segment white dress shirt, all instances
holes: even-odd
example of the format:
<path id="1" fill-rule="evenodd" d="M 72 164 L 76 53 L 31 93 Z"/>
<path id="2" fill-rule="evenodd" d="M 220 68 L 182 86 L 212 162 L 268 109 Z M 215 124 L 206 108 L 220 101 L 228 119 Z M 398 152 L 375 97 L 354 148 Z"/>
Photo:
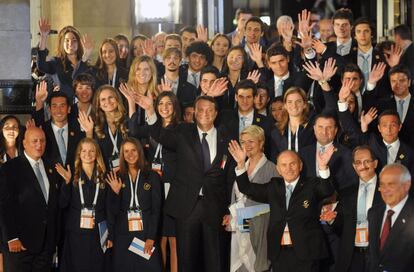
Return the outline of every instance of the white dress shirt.
<path id="1" fill-rule="evenodd" d="M 383 141 L 387 149 L 387 164 L 390 164 L 395 162 L 397 157 L 398 152 L 400 147 L 400 142 L 398 138 L 397 140 L 390 144 L 386 143 L 383 139 Z M 388 147 L 389 145 L 390 147 L 390 148 Z"/>
<path id="2" fill-rule="evenodd" d="M 207 134 L 206 139 L 209 146 L 210 156 L 210 163 L 212 163 L 217 153 L 217 131 L 215 127 L 213 126 L 210 130 L 206 132 Z M 203 132 L 198 126 L 197 128 L 200 140 L 200 144 L 202 142 L 204 130 Z"/>
<path id="3" fill-rule="evenodd" d="M 393 210 L 394 212 L 394 213 L 391 218 L 391 227 L 393 226 L 401 211 L 406 203 L 408 199 L 408 195 L 400 201 L 397 205 L 392 208 L 388 205 L 386 205 L 386 208 L 383 217 L 381 231 L 380 233 L 382 233 L 382 231 L 387 215 L 388 210 Z M 406 220 L 403 218 L 400 220 L 404 220 L 403 223 Z"/>
<path id="4" fill-rule="evenodd" d="M 284 81 L 289 78 L 290 74 L 289 71 L 285 76 L 281 77 L 274 75 L 274 91 L 275 97 L 282 96 L 283 94 L 283 86 L 280 87 L 282 87 L 282 91 L 280 93 L 279 89 L 281 84 L 283 84 Z"/>
<path id="5" fill-rule="evenodd" d="M 49 186 L 50 186 L 48 178 L 46 172 L 43 162 L 41 158 L 37 161 L 36 161 L 29 156 L 28 156 L 26 152 L 24 152 L 24 154 L 28 160 L 33 170 L 33 172 L 35 171 L 34 168 L 36 163 L 38 162 L 39 164 L 40 173 L 41 173 L 43 181 L 45 186 L 47 199 L 48 199 L 49 195 Z"/>
<path id="6" fill-rule="evenodd" d="M 65 130 L 64 131 L 62 135 L 64 140 L 66 150 L 67 150 L 68 142 L 68 123 L 66 123 L 65 126 L 61 127 Z M 61 128 L 57 126 L 52 122 L 51 121 L 51 126 L 54 133 L 54 136 L 56 140 L 57 143 L 58 141 L 58 137 L 60 137 L 58 131 Z"/>
<path id="7" fill-rule="evenodd" d="M 396 109 L 398 109 L 399 105 L 399 101 L 404 100 L 403 109 L 403 117 L 401 121 L 401 123 L 403 123 L 405 119 L 406 115 L 408 111 L 409 104 L 411 99 L 411 94 L 409 93 L 405 98 L 401 99 L 395 96 L 394 96 L 396 104 Z"/>
<path id="8" fill-rule="evenodd" d="M 352 40 L 351 37 L 348 41 L 342 44 L 338 41 L 337 42 L 337 54 L 342 55 L 340 56 L 348 55 L 350 52 L 352 44 Z M 338 51 L 339 46 L 343 45 L 343 47 L 339 53 Z"/>
<path id="9" fill-rule="evenodd" d="M 367 182 L 363 181 L 360 178 L 359 182 L 358 199 L 357 197 L 358 201 L 360 197 L 363 192 L 364 188 L 360 185 L 364 183 L 366 184 L 369 184 L 369 187 L 367 187 L 366 206 L 365 204 L 366 209 L 366 213 L 367 215 L 368 211 L 372 206 L 373 201 L 375 193 L 375 190 L 377 182 L 377 177 L 375 174 L 373 178 L 372 178 L 368 181 Z"/>

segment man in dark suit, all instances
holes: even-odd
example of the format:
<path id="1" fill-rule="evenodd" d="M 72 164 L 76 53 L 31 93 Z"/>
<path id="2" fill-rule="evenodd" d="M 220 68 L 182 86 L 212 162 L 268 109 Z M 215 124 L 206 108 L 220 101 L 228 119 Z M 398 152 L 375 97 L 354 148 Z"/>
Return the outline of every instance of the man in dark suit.
<path id="1" fill-rule="evenodd" d="M 398 136 L 412 148 L 414 148 L 414 98 L 410 95 L 411 78 L 411 74 L 409 70 L 404 66 L 398 65 L 389 70 L 389 77 L 391 85 L 393 96 L 384 100 L 383 100 L 378 103 L 379 113 L 385 110 L 390 109 L 396 111 L 398 114 L 402 124 L 401 130 Z"/>
<path id="2" fill-rule="evenodd" d="M 268 256 L 272 263 L 273 271 L 319 271 L 320 260 L 327 257 L 328 251 L 319 219 L 320 211 L 319 205 L 322 200 L 332 195 L 334 191 L 332 184 L 329 179 L 329 173 L 328 162 L 333 153 L 333 146 L 324 153 L 319 153 L 318 158 L 319 173 L 322 178 L 301 178 L 302 163 L 297 153 L 289 150 L 281 152 L 277 159 L 277 170 L 283 178 L 272 178 L 267 184 L 255 184 L 249 182 L 245 166 L 246 153 L 234 139 L 228 149 L 237 163 L 236 172 L 236 180 L 240 191 L 256 201 L 270 204 L 270 220 L 267 232 Z"/>
<path id="3" fill-rule="evenodd" d="M 357 182 L 339 192 L 339 203 L 336 209 L 337 213 L 332 213 L 330 209 L 320 217 L 322 219 L 328 221 L 340 236 L 340 241 L 338 255 L 335 266 L 335 271 L 340 272 L 353 272 L 366 271 L 369 265 L 368 256 L 369 241 L 368 240 L 368 232 L 367 211 L 372 207 L 383 203 L 378 190 L 379 186 L 377 179 L 376 168 L 378 163 L 369 146 L 359 146 L 354 149 L 352 163 L 356 173 L 358 174 Z M 330 218 L 324 217 L 330 213 L 333 217 Z"/>
<path id="4" fill-rule="evenodd" d="M 394 33 L 394 40 L 397 46 L 401 48 L 403 51 L 399 64 L 406 66 L 409 70 L 412 76 L 413 74 L 414 76 L 414 46 L 412 41 L 412 37 L 410 27 L 406 25 L 400 25 L 395 27 L 393 31 Z"/>
<path id="5" fill-rule="evenodd" d="M 199 96 L 195 102 L 195 124 L 181 124 L 173 129 L 161 128 L 161 122 L 156 117 L 152 103 L 152 99 L 144 96 L 138 103 L 146 110 L 152 136 L 165 147 L 177 152 L 177 174 L 171 186 L 165 205 L 165 212 L 176 219 L 177 234 L 178 266 L 179 271 L 226 271 L 225 264 L 229 259 L 225 250 L 224 240 L 225 234 L 221 225 L 223 216 L 227 213 L 228 202 L 226 195 L 226 179 L 229 163 L 227 163 L 228 158 L 227 145 L 229 141 L 224 128 L 217 128 L 213 125 L 217 115 L 217 106 L 213 98 L 208 96 Z"/>
<path id="6" fill-rule="evenodd" d="M 414 264 L 414 200 L 408 194 L 411 184 L 411 176 L 407 168 L 400 164 L 391 164 L 384 167 L 380 174 L 380 190 L 382 198 L 386 205 L 379 205 L 371 208 L 368 213 L 369 231 L 369 241 L 370 247 L 369 251 L 370 263 L 370 271 L 389 271 L 408 272 L 413 270 Z"/>
<path id="7" fill-rule="evenodd" d="M 251 18 L 253 14 L 251 10 L 250 9 L 242 8 L 238 8 L 236 11 L 235 15 L 235 19 L 237 23 L 237 26 L 235 30 L 227 34 L 226 35 L 232 40 L 235 35 L 239 35 L 237 36 L 242 37 L 244 36 L 245 25 L 247 21 L 247 20 Z"/>
<path id="8" fill-rule="evenodd" d="M 328 164 L 330 170 L 331 170 L 334 177 L 334 185 L 337 191 L 353 184 L 356 176 L 352 168 L 351 159 L 351 153 L 348 148 L 338 143 L 334 143 L 338 128 L 335 117 L 330 114 L 327 113 L 318 115 L 315 119 L 314 128 L 316 143 L 300 149 L 299 153 L 304 165 L 304 174 L 308 177 L 318 177 L 317 155 L 317 152 L 321 151 L 324 152 L 329 146 L 334 145 L 334 152 Z"/>
<path id="9" fill-rule="evenodd" d="M 71 109 L 68 98 L 64 92 L 52 92 L 47 99 L 48 108 L 51 115 L 51 119 L 44 123 L 43 112 L 43 106 L 39 110 L 38 106 L 34 115 L 37 125 L 42 127 L 46 136 L 46 145 L 45 156 L 54 162 L 59 162 L 63 165 L 69 164 L 73 165 L 76 149 L 79 142 L 85 135 L 85 133 L 80 131 L 80 128 L 76 120 L 68 118 Z M 42 96 L 37 96 L 36 105 L 43 105 L 43 98 Z"/>
<path id="10" fill-rule="evenodd" d="M 240 134 L 245 127 L 252 125 L 258 125 L 265 131 L 266 143 L 270 143 L 270 134 L 272 126 L 270 119 L 267 117 L 258 113 L 254 108 L 254 100 L 257 90 L 256 84 L 252 80 L 246 79 L 237 83 L 235 87 L 235 99 L 237 103 L 237 110 L 222 110 L 219 116 L 219 124 L 226 127 L 231 139 L 239 139 Z M 270 144 L 265 145 L 265 149 L 266 155 L 270 156 Z"/>
<path id="11" fill-rule="evenodd" d="M 197 95 L 197 89 L 195 86 L 188 82 L 185 73 L 180 73 L 180 62 L 182 58 L 182 54 L 180 50 L 176 48 L 169 48 L 164 51 L 163 56 L 165 72 L 159 83 L 163 83 L 171 87 L 171 91 L 176 95 L 181 105 L 189 104 L 193 103 Z"/>
<path id="12" fill-rule="evenodd" d="M 267 56 L 268 67 L 271 69 L 271 73 L 267 72 L 262 68 L 262 80 L 267 82 L 268 87 L 269 91 L 269 96 L 272 100 L 274 97 L 283 96 L 287 89 L 293 86 L 300 87 L 306 91 L 308 90 L 312 82 L 312 80 L 306 76 L 306 75 L 303 71 L 297 72 L 289 71 L 289 62 L 291 61 L 289 57 L 289 52 L 280 44 L 275 44 L 268 49 L 266 54 Z M 268 78 L 265 79 L 267 74 Z"/>
<path id="13" fill-rule="evenodd" d="M 58 189 L 57 181 L 58 177 L 54 168 L 47 161 L 42 159 L 45 149 L 46 140 L 44 132 L 40 128 L 32 127 L 26 131 L 23 143 L 25 149 L 24 154 L 6 163 L 2 169 L 3 174 L 1 198 L 3 223 L 2 228 L 2 239 L 8 246 L 5 256 L 5 265 L 6 271 L 30 272 L 34 271 L 45 272 L 50 271 L 52 263 L 52 255 L 56 247 L 56 238 L 58 203 L 57 193 Z"/>

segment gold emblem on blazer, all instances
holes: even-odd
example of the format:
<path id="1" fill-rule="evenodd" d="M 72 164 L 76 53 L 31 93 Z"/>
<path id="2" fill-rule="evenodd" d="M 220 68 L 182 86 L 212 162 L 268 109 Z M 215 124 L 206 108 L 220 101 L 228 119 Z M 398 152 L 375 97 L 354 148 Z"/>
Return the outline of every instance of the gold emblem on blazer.
<path id="1" fill-rule="evenodd" d="M 261 118 L 256 118 L 256 122 L 260 122 L 261 120 Z"/>
<path id="2" fill-rule="evenodd" d="M 151 185 L 148 183 L 144 183 L 144 187 L 143 185 L 144 190 L 148 191 L 149 189 L 150 191 Z"/>
<path id="3" fill-rule="evenodd" d="M 122 188 L 125 188 L 126 187 L 125 183 L 122 183 Z"/>
<path id="4" fill-rule="evenodd" d="M 304 201 L 302 206 L 306 209 L 309 207 L 309 202 L 310 201 L 306 200 Z"/>
<path id="5" fill-rule="evenodd" d="M 375 55 L 375 59 L 379 60 L 380 58 L 380 56 L 379 55 Z"/>
<path id="6" fill-rule="evenodd" d="M 105 183 L 100 183 L 100 189 L 105 189 Z"/>
<path id="7" fill-rule="evenodd" d="M 54 171 L 50 168 L 49 167 L 48 171 L 51 175 L 53 172 Z"/>
<path id="8" fill-rule="evenodd" d="M 357 51 L 359 49 L 357 47 L 353 47 L 353 51 Z"/>
<path id="9" fill-rule="evenodd" d="M 404 154 L 400 154 L 399 159 L 401 159 L 401 160 L 405 158 Z"/>
<path id="10" fill-rule="evenodd" d="M 85 181 L 81 180 L 78 182 L 83 185 L 85 183 L 83 182 Z"/>
<path id="11" fill-rule="evenodd" d="M 70 136 L 74 136 L 75 134 L 72 130 L 70 133 Z"/>

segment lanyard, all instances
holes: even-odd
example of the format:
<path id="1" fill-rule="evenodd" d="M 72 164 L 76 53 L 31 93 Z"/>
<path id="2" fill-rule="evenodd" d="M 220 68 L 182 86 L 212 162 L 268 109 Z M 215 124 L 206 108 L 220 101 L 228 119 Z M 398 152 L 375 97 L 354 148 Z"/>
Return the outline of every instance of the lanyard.
<path id="1" fill-rule="evenodd" d="M 78 183 L 79 185 L 80 198 L 82 207 L 84 207 L 85 206 L 84 195 L 83 196 L 82 182 L 80 178 Z M 92 207 L 95 207 L 96 205 L 99 192 L 99 185 L 100 187 L 99 181 L 96 185 L 95 193 L 94 198 L 92 205 Z"/>
<path id="2" fill-rule="evenodd" d="M 115 88 L 116 76 L 117 72 L 117 68 L 115 68 L 113 74 L 112 80 L 108 79 L 108 84 Z"/>
<path id="3" fill-rule="evenodd" d="M 162 145 L 160 144 L 158 144 L 156 150 L 154 157 L 154 162 L 158 157 L 159 154 L 159 158 L 161 162 L 162 160 Z"/>
<path id="4" fill-rule="evenodd" d="M 133 184 L 132 179 L 130 175 L 129 176 L 131 191 L 131 196 L 130 205 L 130 209 L 132 209 L 134 205 L 134 203 L 139 210 L 139 205 L 137 193 L 138 184 L 140 173 L 140 169 L 137 174 L 137 176 L 135 182 L 135 189 Z"/>
<path id="5" fill-rule="evenodd" d="M 111 141 L 113 145 L 113 150 L 112 155 L 115 155 L 119 153 L 119 151 L 117 145 L 118 129 L 116 132 L 115 139 L 109 127 L 108 125 L 108 131 Z"/>
<path id="6" fill-rule="evenodd" d="M 290 126 L 288 126 L 288 150 L 292 150 L 292 146 L 290 145 L 292 145 L 291 132 Z M 298 147 L 298 142 L 299 134 L 298 136 L 299 130 L 299 125 L 296 130 L 295 137 L 295 149 L 294 151 L 298 152 L 299 146 Z"/>

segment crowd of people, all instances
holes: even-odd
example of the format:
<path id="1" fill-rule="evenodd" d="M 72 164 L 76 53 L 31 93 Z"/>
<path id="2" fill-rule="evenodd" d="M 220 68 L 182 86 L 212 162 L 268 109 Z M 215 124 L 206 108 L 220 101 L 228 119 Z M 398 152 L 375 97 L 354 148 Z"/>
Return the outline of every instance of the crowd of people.
<path id="1" fill-rule="evenodd" d="M 89 60 L 95 46 L 90 36 L 82 35 L 75 27 L 67 26 L 59 31 L 57 53 L 52 58 L 46 45 L 52 27 L 46 19 L 39 20 L 40 39 L 37 56 L 35 99 L 32 117 L 24 126 L 16 116 L 8 115 L 0 123 L 0 216 L 2 268 L 8 272 L 43 271 L 84 272 L 129 271 L 261 271 L 399 271 L 410 271 L 414 265 L 414 202 L 412 198 L 411 177 L 414 172 L 414 99 L 410 93 L 414 71 L 414 47 L 409 26 L 395 26 L 393 40 L 375 44 L 375 30 L 368 18 L 353 18 L 352 10 L 341 8 L 327 19 L 317 10 L 299 12 L 296 23 L 289 15 L 280 16 L 276 22 L 277 35 L 272 39 L 266 38 L 264 23 L 248 9 L 238 9 L 236 13 L 237 27 L 233 32 L 209 37 L 207 28 L 186 26 L 177 34 L 158 33 L 151 38 L 139 34 L 131 39 L 121 34 L 101 41 L 95 65 Z"/>

